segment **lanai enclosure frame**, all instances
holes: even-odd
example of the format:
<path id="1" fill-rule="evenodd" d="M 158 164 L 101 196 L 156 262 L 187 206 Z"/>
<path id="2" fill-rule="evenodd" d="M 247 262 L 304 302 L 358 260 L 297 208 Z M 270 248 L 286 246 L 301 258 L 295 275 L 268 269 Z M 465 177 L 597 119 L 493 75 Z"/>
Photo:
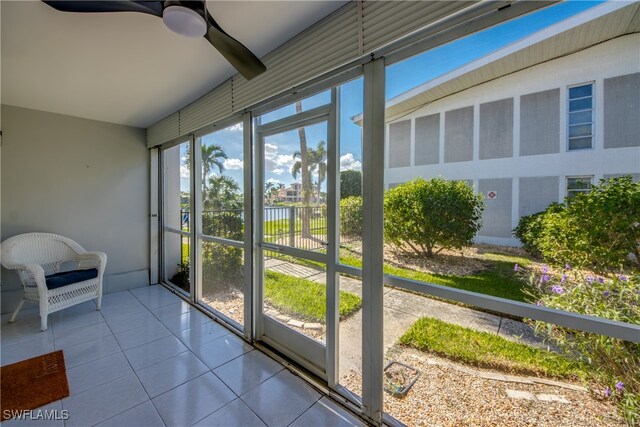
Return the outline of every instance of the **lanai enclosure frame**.
<path id="1" fill-rule="evenodd" d="M 373 423 L 396 422 L 383 411 L 383 284 L 472 305 L 500 313 L 520 316 L 636 342 L 640 341 L 639 326 L 555 310 L 383 274 L 383 202 L 385 153 L 385 67 L 458 38 L 551 5 L 554 1 L 376 2 L 351 2 L 262 58 L 269 71 L 248 82 L 237 74 L 200 98 L 145 130 L 3 105 L 2 239 L 24 232 L 46 231 L 69 236 L 90 250 L 106 251 L 110 259 L 105 278 L 105 293 L 161 283 L 227 325 L 231 330 L 287 361 L 307 379 Z M 312 255 L 301 249 L 270 246 L 261 236 L 260 209 L 262 205 L 261 176 L 264 153 L 259 151 L 261 134 L 321 122 L 328 123 L 327 253 Z M 192 173 L 188 183 L 191 195 L 188 201 L 195 218 L 186 229 L 172 224 L 167 214 L 163 153 L 182 144 L 192 150 L 190 171 L 199 171 L 202 136 L 238 123 L 243 123 L 244 174 L 244 232 L 242 241 L 203 236 L 199 219 L 202 185 L 200 173 Z M 326 340 L 322 345 L 264 319 L 261 288 L 263 251 L 275 250 L 325 264 L 327 272 Z M 363 178 L 363 261 L 361 270 L 338 263 L 336 188 L 338 156 L 335 125 L 339 85 L 356 78 L 363 78 L 362 166 Z M 242 325 L 222 313 L 210 309 L 201 301 L 200 250 L 204 240 L 244 250 L 244 321 Z M 355 396 L 338 384 L 338 346 L 337 279 L 341 273 L 362 278 L 362 396 Z M 190 292 L 183 292 L 167 284 L 173 271 L 167 261 L 168 239 L 177 237 L 189 247 Z M 264 126 L 257 119 L 265 113 L 327 89 L 332 95 L 329 103 Z M 14 277 L 2 270 L 2 313 L 12 310 L 21 293 Z M 639 31 L 637 4 L 614 4 L 631 33 Z"/>

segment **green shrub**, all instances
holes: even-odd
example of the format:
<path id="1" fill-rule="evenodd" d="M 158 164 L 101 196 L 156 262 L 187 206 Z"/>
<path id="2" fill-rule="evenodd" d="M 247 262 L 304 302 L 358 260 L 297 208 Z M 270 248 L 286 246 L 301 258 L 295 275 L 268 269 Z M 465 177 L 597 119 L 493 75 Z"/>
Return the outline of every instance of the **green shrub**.
<path id="1" fill-rule="evenodd" d="M 234 210 L 229 212 L 225 211 L 207 212 L 203 212 L 202 223 L 203 234 L 213 236 L 225 238 L 233 240 L 241 241 L 244 239 L 243 232 L 243 222 L 240 210 Z"/>
<path id="2" fill-rule="evenodd" d="M 243 276 L 243 261 L 242 257 L 243 253 L 242 249 L 227 245 L 211 242 L 202 242 L 202 284 L 203 290 L 208 290 L 232 287 L 242 288 L 242 280 L 237 280 Z"/>
<path id="3" fill-rule="evenodd" d="M 482 196 L 474 194 L 472 189 L 465 182 L 447 181 L 441 178 L 435 178 L 428 181 L 422 177 L 389 190 L 385 196 L 384 232 L 386 241 L 395 246 L 397 250 L 410 254 L 431 257 L 446 248 L 460 248 L 470 245 L 475 235 L 480 228 L 483 208 Z"/>
<path id="4" fill-rule="evenodd" d="M 516 228 L 514 229 L 512 234 L 519 239 L 522 244 L 524 249 L 533 256 L 540 257 L 542 254 L 540 247 L 541 236 L 544 229 L 543 222 L 545 215 L 550 211 L 557 211 L 558 209 L 562 209 L 562 205 L 555 203 L 548 207 L 545 211 L 521 217 Z"/>
<path id="5" fill-rule="evenodd" d="M 352 170 L 340 171 L 340 200 L 349 197 L 361 197 L 362 175 L 360 171 Z"/>
<path id="6" fill-rule="evenodd" d="M 587 365 L 589 374 L 597 385 L 596 393 L 615 400 L 629 425 L 638 425 L 640 421 L 640 344 L 592 333 L 578 331 L 559 326 L 537 321 L 531 321 L 537 331 L 564 350 L 567 355 L 579 355 Z M 534 290 L 532 294 L 538 301 L 539 305 L 581 314 L 595 316 L 636 325 L 640 324 L 640 276 L 631 277 L 615 276 L 611 279 L 589 276 L 585 278 L 574 276 L 573 281 L 568 270 L 560 277 L 551 276 L 543 266 L 543 273 L 530 277 L 530 282 Z"/>
<path id="7" fill-rule="evenodd" d="M 189 258 L 182 262 L 178 265 L 179 269 L 177 273 L 170 278 L 170 282 L 182 289 L 190 293 L 190 280 L 189 273 L 190 269 L 189 264 Z"/>
<path id="8" fill-rule="evenodd" d="M 340 200 L 340 226 L 341 236 L 358 237 L 362 236 L 362 224 L 363 220 L 362 211 L 362 198 L 358 196 L 359 197 L 348 197 Z"/>
<path id="9" fill-rule="evenodd" d="M 542 232 L 534 244 L 541 252 L 545 259 L 561 264 L 568 263 L 578 267 L 592 268 L 600 272 L 610 272 L 622 269 L 626 266 L 639 270 L 640 266 L 640 183 L 634 183 L 629 176 L 602 180 L 587 193 L 582 193 L 571 199 L 567 199 L 564 206 L 552 205 L 545 213 L 541 221 Z"/>
<path id="10" fill-rule="evenodd" d="M 243 249 L 213 242 L 205 241 L 202 244 L 202 286 L 204 290 L 208 290 L 231 286 L 242 287 L 242 280 L 237 280 L 243 276 Z M 239 241 L 243 241 L 243 222 L 239 212 L 235 211 L 223 212 L 204 212 L 202 225 L 204 234 Z"/>

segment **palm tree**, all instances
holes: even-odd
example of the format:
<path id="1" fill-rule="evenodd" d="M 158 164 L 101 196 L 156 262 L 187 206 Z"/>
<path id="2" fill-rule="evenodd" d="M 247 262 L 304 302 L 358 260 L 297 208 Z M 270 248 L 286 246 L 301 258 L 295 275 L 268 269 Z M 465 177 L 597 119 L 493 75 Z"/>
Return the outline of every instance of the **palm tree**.
<path id="1" fill-rule="evenodd" d="M 321 188 L 322 183 L 326 180 L 327 168 L 327 154 L 325 141 L 320 141 L 315 149 L 308 149 L 307 155 L 308 157 L 308 172 L 310 176 L 317 173 L 318 177 L 317 183 L 316 200 L 317 204 L 319 205 Z M 302 161 L 298 160 L 293 164 L 291 172 L 293 177 L 296 178 L 299 173 L 301 173 L 302 165 Z M 294 159 L 299 158 L 301 159 L 301 152 L 297 151 L 293 155 Z"/>
<path id="2" fill-rule="evenodd" d="M 212 210 L 223 210 L 238 209 L 242 208 L 242 202 L 239 185 L 234 179 L 228 176 L 221 175 L 219 176 L 213 176 L 208 179 L 208 183 L 207 190 L 203 193 L 205 209 Z"/>
<path id="3" fill-rule="evenodd" d="M 207 189 L 208 181 L 208 177 L 214 167 L 217 167 L 220 173 L 224 170 L 224 162 L 228 157 L 221 146 L 217 144 L 212 144 L 210 145 L 201 145 L 202 178 L 203 191 Z M 190 157 L 191 150 L 187 149 L 185 157 L 185 163 L 187 167 L 190 167 L 191 161 Z"/>
<path id="4" fill-rule="evenodd" d="M 277 195 L 279 191 L 284 185 L 285 184 L 277 184 L 273 182 L 270 181 L 265 184 L 265 191 L 264 193 L 265 203 L 269 204 L 273 202 Z"/>
<path id="5" fill-rule="evenodd" d="M 306 158 L 306 174 L 304 165 L 305 161 L 305 157 L 300 150 L 293 153 L 294 159 L 299 158 L 292 166 L 291 172 L 294 179 L 297 179 L 298 174 L 302 174 L 302 186 L 303 206 L 308 207 L 310 204 L 311 193 L 313 192 L 313 184 L 311 178 L 314 173 L 318 173 L 317 190 L 317 196 L 316 201 L 319 206 L 320 198 L 321 184 L 325 181 L 327 172 L 327 163 L 326 165 L 327 154 L 324 141 L 320 141 L 316 149 L 307 149 Z M 312 238 L 310 226 L 311 213 L 309 209 L 301 209 L 302 237 L 307 238 Z M 308 183 L 309 190 L 305 191 L 305 182 Z"/>
<path id="6" fill-rule="evenodd" d="M 313 190 L 308 162 L 308 154 L 305 127 L 298 128 L 300 144 L 300 163 L 299 172 L 301 172 L 302 178 L 302 200 L 304 206 L 309 206 L 310 202 L 311 194 Z M 306 209 L 302 209 L 301 216 L 301 229 L 302 237 L 305 238 L 311 237 L 310 226 L 310 216 Z M 302 112 L 302 101 L 300 100 L 296 102 L 296 113 L 298 114 Z"/>
<path id="7" fill-rule="evenodd" d="M 264 195 L 265 203 L 268 204 L 269 204 L 271 199 L 272 189 L 274 189 L 274 183 L 269 181 L 270 182 L 266 182 L 265 186 Z"/>
<path id="8" fill-rule="evenodd" d="M 326 180 L 327 170 L 327 153 L 324 141 L 320 141 L 316 149 L 311 152 L 310 159 L 310 163 L 313 164 L 313 169 L 317 172 L 318 176 L 317 185 L 317 204 L 320 205 L 320 196 L 322 183 Z"/>

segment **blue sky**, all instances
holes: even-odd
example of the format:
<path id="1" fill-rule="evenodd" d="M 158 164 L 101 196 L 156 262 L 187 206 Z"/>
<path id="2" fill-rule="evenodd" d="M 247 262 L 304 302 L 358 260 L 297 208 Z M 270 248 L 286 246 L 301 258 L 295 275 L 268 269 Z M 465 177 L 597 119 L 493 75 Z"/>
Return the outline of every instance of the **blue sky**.
<path id="1" fill-rule="evenodd" d="M 561 3 L 511 21 L 452 42 L 390 66 L 386 69 L 386 98 L 390 99 L 415 87 L 455 69 L 555 23 L 602 3 L 604 1 L 587 1 L 575 0 Z M 340 144 L 341 170 L 361 168 L 361 128 L 350 119 L 363 111 L 363 80 L 360 78 L 341 85 L 340 110 Z M 298 131 L 292 131 L 270 137 L 265 140 L 265 181 L 279 182 L 287 185 L 295 181 L 290 172 L 294 160 L 292 154 L 299 149 Z M 242 186 L 242 125 L 237 125 L 206 136 L 202 140 L 203 144 L 220 144 L 230 158 L 225 162 L 224 174 L 232 177 Z M 327 130 L 326 123 L 306 127 L 307 145 L 314 149 L 321 140 L 326 141 Z M 303 100 L 303 111 L 330 103 L 330 91 L 326 91 Z M 295 114 L 295 106 L 291 104 L 261 116 L 262 124 Z M 182 179 L 183 190 L 188 189 L 188 180 Z"/>

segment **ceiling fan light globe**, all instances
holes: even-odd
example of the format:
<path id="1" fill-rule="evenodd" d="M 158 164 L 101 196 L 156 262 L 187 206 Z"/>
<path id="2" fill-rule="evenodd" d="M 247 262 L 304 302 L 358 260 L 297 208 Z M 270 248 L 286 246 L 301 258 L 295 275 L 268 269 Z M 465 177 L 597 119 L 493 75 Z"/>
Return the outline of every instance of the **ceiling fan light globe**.
<path id="1" fill-rule="evenodd" d="M 163 20 L 166 26 L 176 33 L 188 37 L 201 37 L 205 35 L 207 28 L 206 23 L 202 16 L 195 11 L 186 7 L 178 5 L 173 5 L 165 8 L 163 12 Z"/>

